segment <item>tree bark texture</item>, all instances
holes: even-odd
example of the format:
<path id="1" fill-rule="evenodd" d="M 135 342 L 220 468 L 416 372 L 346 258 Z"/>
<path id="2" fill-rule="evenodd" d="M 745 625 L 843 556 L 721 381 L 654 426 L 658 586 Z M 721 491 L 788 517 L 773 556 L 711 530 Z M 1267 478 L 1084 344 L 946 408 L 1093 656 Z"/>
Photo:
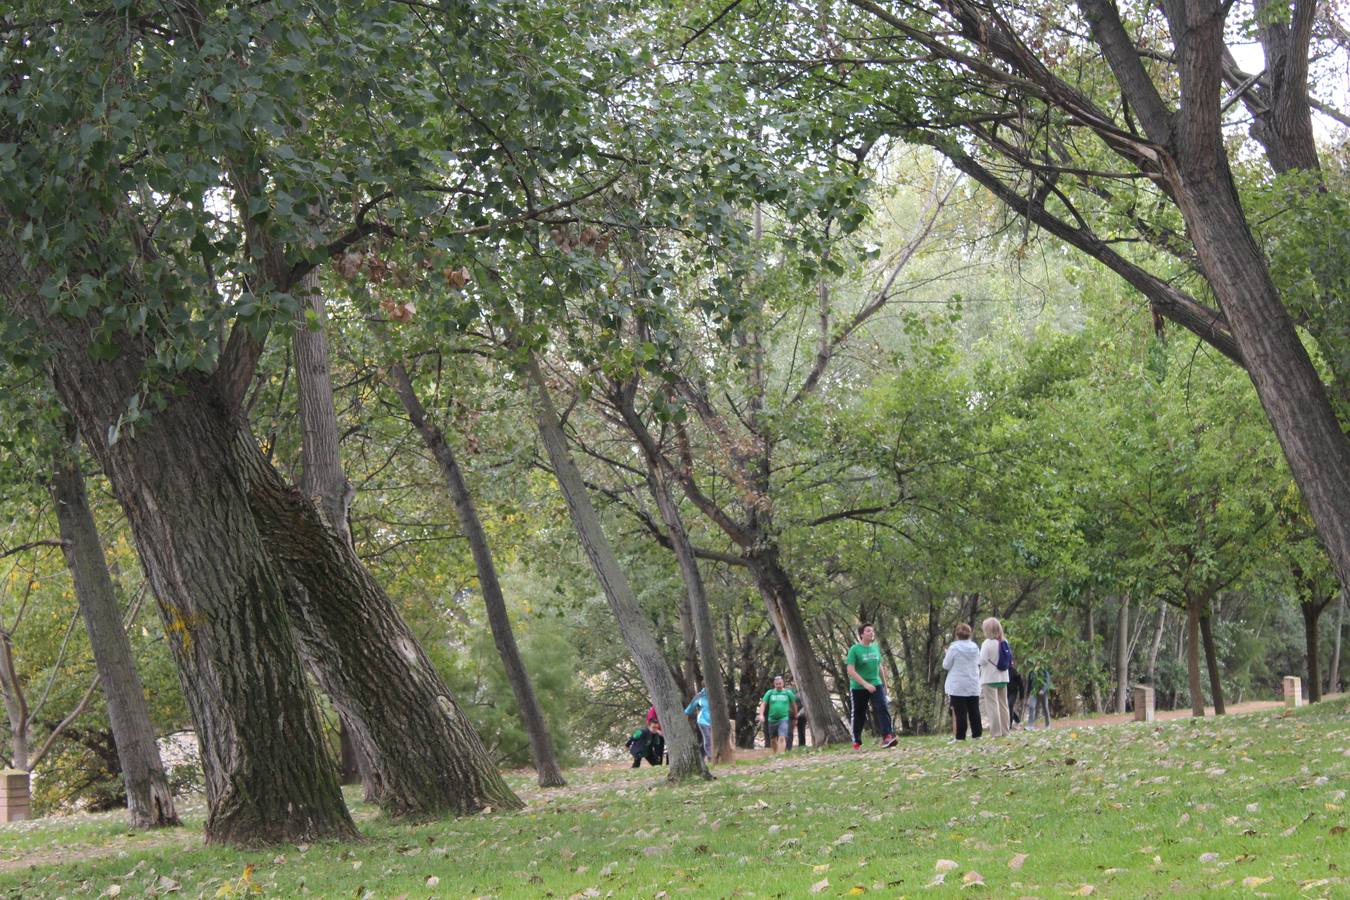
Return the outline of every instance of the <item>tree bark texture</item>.
<path id="1" fill-rule="evenodd" d="M 326 331 L 327 320 L 325 303 L 316 269 L 305 276 L 300 287 L 300 308 L 293 339 L 298 408 L 302 427 L 302 462 L 299 487 L 321 512 L 326 522 L 345 543 L 352 544 L 349 522 L 349 510 L 354 488 L 346 477 L 341 463 L 339 443 L 340 439 L 333 394 Z"/>
<path id="2" fill-rule="evenodd" d="M 302 279 L 298 292 L 300 301 L 292 344 L 295 366 L 297 405 L 302 429 L 300 490 L 315 504 L 327 523 L 345 544 L 354 547 L 349 521 L 349 511 L 355 490 L 345 475 L 340 456 L 340 437 L 333 394 L 326 331 L 326 306 L 320 285 L 319 272 L 315 268 Z M 371 755 L 368 748 L 358 746 L 355 732 L 339 712 L 339 773 L 343 783 L 351 783 L 353 770 L 363 785 L 365 800 L 376 803 L 380 787 L 369 771 Z"/>
<path id="3" fill-rule="evenodd" d="M 375 799 L 388 814 L 403 817 L 427 817 L 447 812 L 463 816 L 489 807 L 514 808 L 521 805 L 502 778 L 474 730 L 393 603 L 345 542 L 326 524 L 312 503 L 287 483 L 262 454 L 252 436 L 242 428 L 236 433 L 235 451 L 256 525 L 268 542 L 269 551 L 301 589 L 288 592 L 292 621 L 302 650 L 321 687 L 352 730 L 356 745 L 369 755 L 368 773 L 375 787 Z"/>
<path id="4" fill-rule="evenodd" d="M 1207 608 L 1202 614 L 1200 620 L 1200 628 L 1203 644 L 1206 668 L 1208 672 L 1213 703 L 1216 715 L 1224 715 L 1226 711 L 1223 692 L 1220 667 L 1213 635 L 1213 617 Z"/>
<path id="5" fill-rule="evenodd" d="M 182 374 L 148 421 L 124 423 L 129 398 L 143 396 L 141 375 L 151 351 L 140 339 L 121 334 L 119 358 L 102 362 L 91 352 L 100 323 L 96 314 L 77 320 L 54 314 L 35 288 L 43 279 L 23 269 L 16 247 L 0 243 L 0 293 L 10 314 L 29 320 L 44 338 L 56 390 L 109 479 L 126 514 L 159 610 L 202 751 L 208 811 L 205 831 L 207 842 L 252 845 L 355 837 L 356 831 L 346 809 L 321 732 L 319 718 L 289 627 L 284 576 L 269 558 L 253 521 L 239 473 L 230 464 L 235 429 L 228 425 L 230 405 L 209 378 L 193 373 Z"/>
<path id="6" fill-rule="evenodd" d="M 566 784 L 543 713 L 517 645 L 491 550 L 475 505 L 452 448 L 439 427 L 429 420 L 405 368 L 400 362 L 389 367 L 392 385 L 410 419 L 439 465 L 463 532 L 469 544 L 495 645 L 510 683 L 528 740 L 539 783 L 541 787 L 560 787 Z"/>
<path id="7" fill-rule="evenodd" d="M 180 825 L 131 648 L 87 496 L 84 478 L 75 458 L 57 461 L 50 485 L 68 569 L 72 574 L 77 601 L 87 630 L 97 673 L 106 701 L 108 715 L 127 794 L 128 812 L 132 828 L 145 828 Z"/>
<path id="8" fill-rule="evenodd" d="M 1193 717 L 1205 717 L 1205 708 L 1200 668 L 1200 640 L 1201 604 L 1199 600 L 1188 597 L 1186 608 L 1187 613 L 1186 642 L 1185 646 L 1189 689 Z"/>
<path id="9" fill-rule="evenodd" d="M 615 617 L 621 634 L 650 694 L 663 727 L 670 759 L 668 779 L 674 782 L 696 777 L 711 778 L 703 759 L 701 742 L 683 714 L 684 704 L 666 661 L 605 535 L 585 487 L 584 481 L 571 456 L 559 418 L 536 360 L 531 357 L 527 364 L 527 375 L 535 392 L 537 426 L 579 538 Z"/>

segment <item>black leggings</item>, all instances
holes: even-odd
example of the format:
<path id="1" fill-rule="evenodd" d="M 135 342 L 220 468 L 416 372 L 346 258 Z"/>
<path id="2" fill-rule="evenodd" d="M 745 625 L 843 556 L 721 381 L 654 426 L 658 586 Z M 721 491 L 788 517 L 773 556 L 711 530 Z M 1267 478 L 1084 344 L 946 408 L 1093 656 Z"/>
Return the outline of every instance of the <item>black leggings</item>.
<path id="1" fill-rule="evenodd" d="M 978 696 L 950 696 L 951 705 L 955 721 L 956 733 L 956 740 L 965 740 L 968 722 L 972 738 L 977 739 L 982 736 L 982 725 L 981 721 Z"/>

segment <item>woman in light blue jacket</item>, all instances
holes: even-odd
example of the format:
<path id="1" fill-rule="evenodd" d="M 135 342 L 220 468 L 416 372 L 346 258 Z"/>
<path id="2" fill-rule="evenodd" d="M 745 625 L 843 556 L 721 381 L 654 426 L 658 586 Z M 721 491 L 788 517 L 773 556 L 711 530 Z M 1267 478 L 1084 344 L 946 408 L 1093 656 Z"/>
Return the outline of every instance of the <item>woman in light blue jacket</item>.
<path id="1" fill-rule="evenodd" d="M 704 759 L 712 760 L 712 737 L 710 709 L 705 687 L 699 691 L 690 702 L 683 712 L 687 715 L 693 715 L 697 712 L 697 724 L 702 737 Z"/>
<path id="2" fill-rule="evenodd" d="M 971 640 L 972 630 L 970 624 L 960 623 L 955 630 L 956 640 L 947 648 L 942 667 L 948 672 L 945 683 L 945 692 L 949 697 L 955 722 L 957 740 L 965 740 L 968 724 L 972 739 L 979 739 L 982 734 L 982 728 L 979 705 L 981 689 L 978 662 L 980 648 Z"/>

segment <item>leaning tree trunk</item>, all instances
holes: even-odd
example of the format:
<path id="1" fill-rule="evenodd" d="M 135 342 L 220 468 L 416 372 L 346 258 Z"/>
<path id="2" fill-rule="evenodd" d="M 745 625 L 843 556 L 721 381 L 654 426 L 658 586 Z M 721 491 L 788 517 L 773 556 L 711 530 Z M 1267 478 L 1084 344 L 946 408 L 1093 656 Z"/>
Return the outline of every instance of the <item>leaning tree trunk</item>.
<path id="1" fill-rule="evenodd" d="M 1187 622 L 1185 644 L 1189 691 L 1191 695 L 1192 713 L 1194 717 L 1205 717 L 1205 707 L 1200 668 L 1200 647 L 1201 605 L 1199 601 L 1188 596 L 1186 600 Z"/>
<path id="2" fill-rule="evenodd" d="M 1174 30 L 1182 110 L 1175 118 L 1176 171 L 1168 173 L 1176 189 L 1177 200 L 1204 271 L 1227 318 L 1265 413 L 1270 421 L 1342 586 L 1350 585 L 1350 442 L 1340 426 L 1324 385 L 1296 331 L 1245 217 L 1227 159 L 1218 107 L 1221 76 L 1224 18 L 1216 1 L 1169 5 Z"/>
<path id="3" fill-rule="evenodd" d="M 502 778 L 471 725 L 393 603 L 356 556 L 352 548 L 327 526 L 314 506 L 286 482 L 263 455 L 249 432 L 239 427 L 233 448 L 238 465 L 246 473 L 248 497 L 257 528 L 268 539 L 269 551 L 302 589 L 288 592 L 293 625 L 306 658 L 319 683 L 352 730 L 357 744 L 367 755 L 377 803 L 393 816 L 424 817 L 449 812 L 460 816 L 489 808 L 513 808 L 521 805 Z"/>
<path id="4" fill-rule="evenodd" d="M 473 557 L 492 635 L 512 690 L 527 735 L 539 785 L 543 787 L 560 787 L 566 784 L 544 716 L 516 642 L 494 560 L 473 500 L 452 449 L 440 428 L 429 420 L 404 366 L 399 362 L 389 368 L 393 386 L 412 422 L 437 461 Z"/>
<path id="5" fill-rule="evenodd" d="M 1321 612 L 1325 609 L 1327 602 L 1318 603 L 1315 599 L 1300 602 L 1305 634 L 1305 638 L 1308 699 L 1310 703 L 1319 702 L 1322 698 L 1322 689 L 1319 653 L 1320 645 L 1319 625 Z"/>
<path id="6" fill-rule="evenodd" d="M 108 477 L 127 517 L 158 607 L 201 749 L 207 799 L 206 841 L 244 845 L 303 842 L 356 836 L 322 738 L 318 714 L 289 626 L 284 577 L 268 555 L 250 513 L 241 478 L 230 462 L 235 433 L 222 413 L 228 406 L 216 382 L 195 373 L 183 374 L 157 395 L 163 403 L 134 427 L 122 427 L 129 398 L 142 396 L 142 374 L 153 353 L 146 342 L 123 333 L 117 334 L 118 358 L 101 362 L 93 351 L 100 322 L 94 312 L 86 321 L 54 313 L 35 287 L 46 277 L 24 269 L 19 252 L 8 242 L 0 244 L 0 298 L 9 314 L 29 321 L 42 337 L 55 388 Z M 14 221 L 0 213 L 0 234 L 9 232 Z"/>
<path id="7" fill-rule="evenodd" d="M 1202 614 L 1200 620 L 1200 629 L 1202 638 L 1206 666 L 1208 673 L 1213 703 L 1216 715 L 1224 715 L 1226 711 L 1220 673 L 1220 667 L 1212 630 L 1212 617 L 1207 608 Z"/>
<path id="8" fill-rule="evenodd" d="M 712 722 L 713 761 L 717 763 L 730 763 L 735 757 L 735 737 L 730 723 L 731 709 L 717 650 L 717 643 L 705 586 L 691 542 L 661 466 L 659 450 L 644 422 L 638 417 L 630 393 L 620 397 L 618 405 L 622 418 L 636 439 L 646 462 L 646 480 L 667 532 L 685 587 L 685 601 L 682 605 L 682 625 L 686 620 L 692 628 Z"/>
<path id="9" fill-rule="evenodd" d="M 1350 586 L 1350 442 L 1340 426 L 1325 387 L 1300 338 L 1246 217 L 1229 163 L 1221 104 L 1227 6 L 1216 0 L 1192 0 L 1162 4 L 1173 40 L 1179 108 L 1171 110 L 1157 93 L 1121 21 L 1115 3 L 1104 0 L 1079 0 L 1095 40 L 1112 68 L 1127 103 L 1133 105 L 1153 146 L 1148 151 L 1158 178 L 1178 205 L 1203 271 L 1223 311 L 1246 368 L 1343 587 Z M 1291 80 L 1292 88 L 1301 94 L 1304 71 Z M 1303 165 L 1288 159 L 1280 167 Z"/>
<path id="10" fill-rule="evenodd" d="M 583 479 L 571 456 L 561 424 L 536 360 L 532 356 L 526 364 L 527 374 L 536 395 L 536 418 L 538 429 L 579 538 L 615 617 L 621 634 L 652 698 L 664 730 L 670 757 L 668 780 L 679 781 L 694 777 L 712 778 L 703 760 L 701 742 L 683 714 L 684 704 L 666 661 L 606 537 L 587 493 Z"/>
<path id="11" fill-rule="evenodd" d="M 108 397 L 97 382 L 115 382 L 103 372 L 67 364 L 58 369 L 57 386 L 103 465 L 126 512 L 159 607 L 201 748 L 208 800 L 207 842 L 252 845 L 355 836 L 321 732 L 317 711 L 289 628 L 284 574 L 275 567 L 253 521 L 239 474 L 230 463 L 232 435 L 217 412 L 220 406 L 207 385 L 196 384 L 155 413 L 152 421 L 109 446 L 105 436 L 125 397 L 135 392 L 134 381 Z"/>
<path id="12" fill-rule="evenodd" d="M 770 543 L 751 552 L 748 557 L 752 574 L 783 648 L 799 691 L 805 695 L 809 724 L 817 744 L 851 743 L 851 736 L 835 712 L 819 663 L 811 651 L 808 637 L 797 599 L 795 586 L 779 561 L 777 546 Z"/>
<path id="13" fill-rule="evenodd" d="M 342 467 L 339 448 L 340 438 L 333 395 L 326 331 L 327 324 L 326 307 L 316 267 L 301 281 L 299 303 L 292 343 L 295 360 L 297 404 L 302 430 L 300 488 L 318 508 L 325 520 L 345 543 L 353 544 L 348 515 L 354 490 Z M 366 801 L 375 803 L 377 790 L 369 771 L 368 752 L 357 744 L 349 723 L 339 714 L 339 771 L 343 783 L 363 782 Z"/>
<path id="14" fill-rule="evenodd" d="M 156 736 L 94 520 L 88 502 L 84 478 L 74 457 L 57 462 L 50 485 L 67 565 L 71 573 L 79 607 L 86 626 L 97 672 L 105 697 L 111 729 L 126 790 L 130 825 L 138 829 L 180 824 L 157 745 Z"/>
<path id="15" fill-rule="evenodd" d="M 649 487 L 664 523 L 673 548 L 686 590 L 687 619 L 692 627 L 706 691 L 712 725 L 713 760 L 718 764 L 734 761 L 734 737 L 731 732 L 729 706 L 718 656 L 713 624 L 705 587 L 692 546 L 667 486 L 658 474 L 654 461 L 648 459 L 647 478 Z"/>

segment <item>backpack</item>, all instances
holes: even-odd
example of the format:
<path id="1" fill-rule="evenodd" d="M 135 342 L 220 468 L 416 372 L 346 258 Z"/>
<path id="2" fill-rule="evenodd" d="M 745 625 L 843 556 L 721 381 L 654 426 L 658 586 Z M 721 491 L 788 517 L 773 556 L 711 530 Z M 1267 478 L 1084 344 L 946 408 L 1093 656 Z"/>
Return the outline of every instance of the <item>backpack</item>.
<path id="1" fill-rule="evenodd" d="M 1011 668 L 1013 660 L 1012 652 L 1009 643 L 1005 640 L 1000 640 L 998 650 L 998 655 L 996 667 L 999 671 L 1007 671 Z"/>

